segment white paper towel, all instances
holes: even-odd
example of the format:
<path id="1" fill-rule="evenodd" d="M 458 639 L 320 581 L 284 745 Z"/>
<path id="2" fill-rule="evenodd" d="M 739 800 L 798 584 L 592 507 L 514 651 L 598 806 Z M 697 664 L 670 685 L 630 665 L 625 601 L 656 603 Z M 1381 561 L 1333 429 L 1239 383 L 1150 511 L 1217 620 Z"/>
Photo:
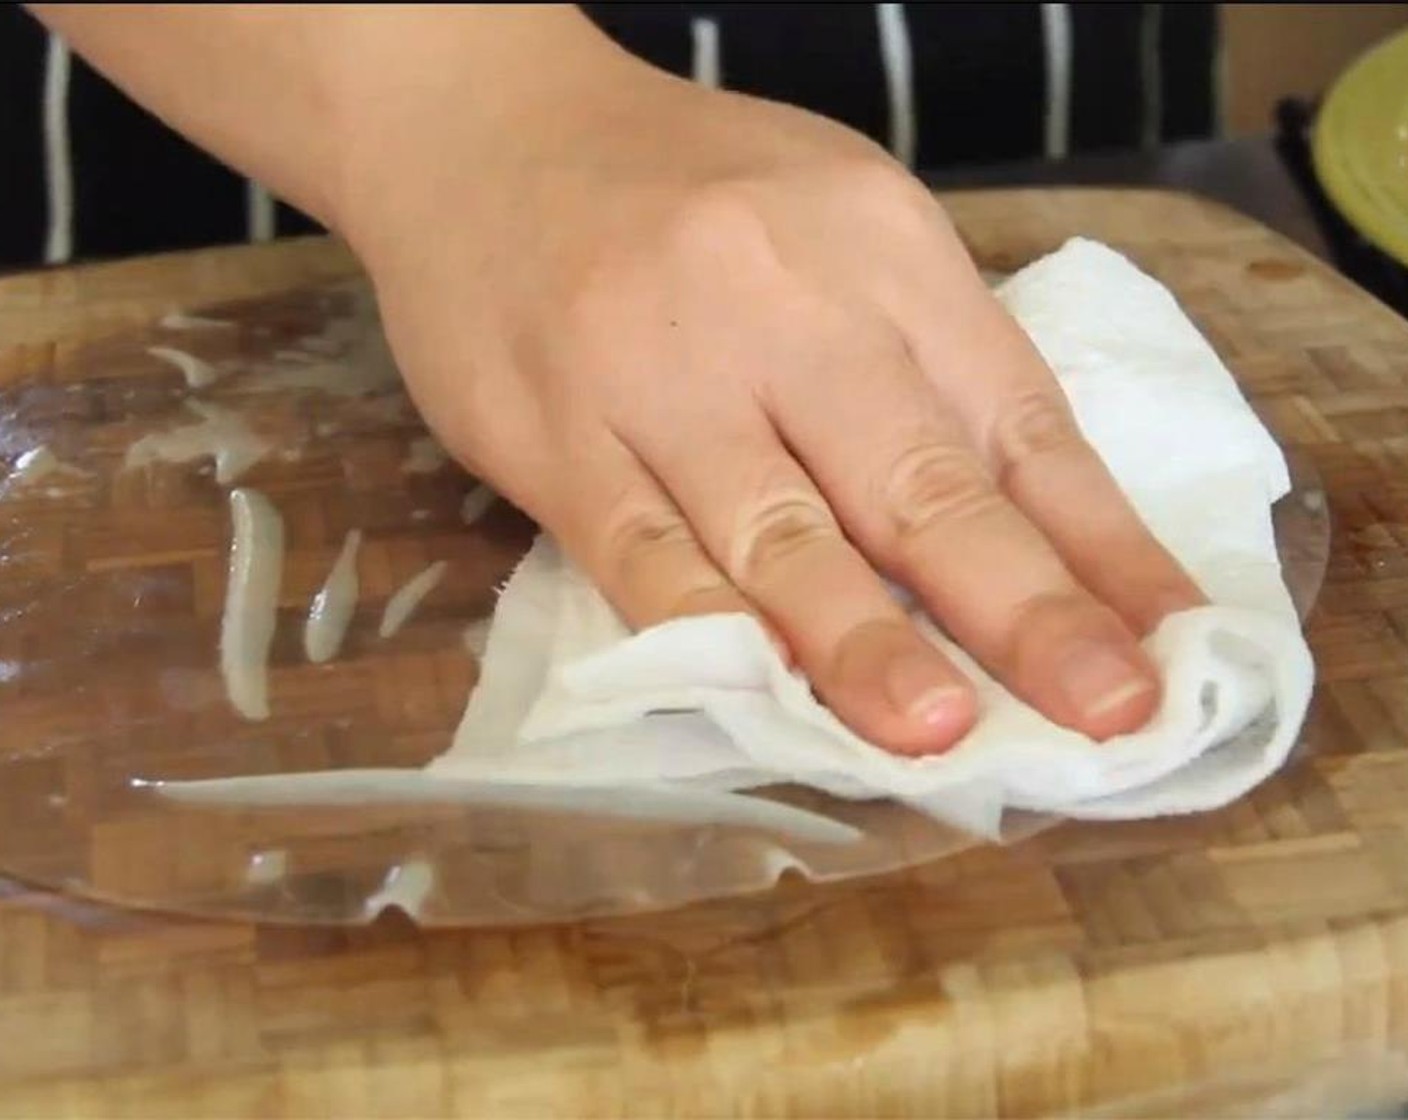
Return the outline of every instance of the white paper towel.
<path id="1" fill-rule="evenodd" d="M 1145 729 L 1101 744 L 1054 724 L 1007 692 L 921 618 L 923 629 L 976 681 L 982 706 L 979 722 L 955 748 L 921 759 L 892 755 L 857 738 L 814 699 L 805 679 L 787 669 L 754 622 L 741 614 L 688 618 L 631 636 L 600 595 L 545 537 L 539 539 L 507 585 L 495 611 L 480 679 L 451 748 L 427 768 L 440 776 L 630 788 L 667 782 L 726 791 L 795 781 L 851 798 L 892 797 L 966 829 L 993 836 L 1007 806 L 1088 818 L 1126 818 L 1202 810 L 1222 805 L 1248 790 L 1283 762 L 1298 733 L 1311 692 L 1314 669 L 1277 561 L 1269 506 L 1290 488 L 1284 459 L 1215 353 L 1162 286 L 1102 244 L 1077 239 L 1006 281 L 997 294 L 1051 364 L 1082 426 L 1149 526 L 1206 591 L 1213 605 L 1170 617 L 1145 643 L 1166 682 L 1162 707 Z"/>

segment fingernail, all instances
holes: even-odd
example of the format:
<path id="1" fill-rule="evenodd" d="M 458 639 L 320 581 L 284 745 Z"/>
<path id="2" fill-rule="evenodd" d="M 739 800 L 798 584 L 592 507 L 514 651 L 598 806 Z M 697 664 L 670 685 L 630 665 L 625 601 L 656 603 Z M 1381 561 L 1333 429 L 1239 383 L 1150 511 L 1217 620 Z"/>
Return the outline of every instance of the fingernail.
<path id="1" fill-rule="evenodd" d="M 892 704 L 909 721 L 938 731 L 954 729 L 967 722 L 970 705 L 966 691 L 946 678 L 930 659 L 916 654 L 905 654 L 892 662 L 887 671 L 887 685 Z"/>
<path id="2" fill-rule="evenodd" d="M 1154 689 L 1154 683 L 1123 655 L 1110 646 L 1094 643 L 1081 643 L 1072 648 L 1064 660 L 1059 671 L 1059 683 L 1071 704 L 1087 719 L 1097 718 Z"/>

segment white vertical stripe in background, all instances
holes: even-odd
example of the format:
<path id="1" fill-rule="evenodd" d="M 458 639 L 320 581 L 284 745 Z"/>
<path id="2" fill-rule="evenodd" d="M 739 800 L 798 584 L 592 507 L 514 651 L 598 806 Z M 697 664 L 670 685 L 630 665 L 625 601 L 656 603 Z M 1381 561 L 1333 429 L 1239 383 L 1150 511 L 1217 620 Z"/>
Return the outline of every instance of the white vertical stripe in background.
<path id="1" fill-rule="evenodd" d="M 73 175 L 69 128 L 69 85 L 71 60 L 68 46 L 58 35 L 50 34 L 47 41 L 42 107 L 42 117 L 48 215 L 44 259 L 47 264 L 66 263 L 73 256 Z"/>
<path id="2" fill-rule="evenodd" d="M 247 180 L 246 186 L 247 198 L 247 237 L 250 242 L 265 242 L 273 239 L 275 231 L 275 205 L 274 200 L 267 190 L 253 180 Z"/>
<path id="3" fill-rule="evenodd" d="M 1162 78 L 1160 58 L 1162 19 L 1161 4 L 1147 3 L 1142 6 L 1140 37 L 1141 80 L 1143 104 L 1141 141 L 1144 148 L 1152 148 L 1158 145 L 1161 137 L 1162 109 Z"/>
<path id="4" fill-rule="evenodd" d="M 912 51 L 904 3 L 881 3 L 876 5 L 880 53 L 886 81 L 889 108 L 890 150 L 895 157 L 907 166 L 914 167 L 916 154 L 917 126 L 913 76 Z"/>
<path id="5" fill-rule="evenodd" d="M 1222 138 L 1226 133 L 1226 115 L 1228 76 L 1228 61 L 1221 21 L 1214 21 L 1213 59 L 1211 71 L 1211 96 L 1213 137 Z"/>
<path id="6" fill-rule="evenodd" d="M 1072 56 L 1072 31 L 1069 5 L 1065 3 L 1041 3 L 1043 41 L 1046 67 L 1044 147 L 1046 158 L 1062 158 L 1068 154 L 1069 144 Z"/>
<path id="7" fill-rule="evenodd" d="M 705 17 L 696 17 L 691 20 L 691 29 L 693 50 L 692 65 L 693 80 L 706 87 L 715 89 L 720 88 L 722 81 L 719 24 L 717 20 Z"/>

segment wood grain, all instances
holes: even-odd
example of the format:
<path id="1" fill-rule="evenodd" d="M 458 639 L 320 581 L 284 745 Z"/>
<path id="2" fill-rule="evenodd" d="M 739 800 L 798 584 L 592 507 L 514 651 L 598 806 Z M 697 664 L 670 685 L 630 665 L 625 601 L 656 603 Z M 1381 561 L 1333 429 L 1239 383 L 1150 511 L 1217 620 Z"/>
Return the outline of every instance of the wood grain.
<path id="1" fill-rule="evenodd" d="M 1011 849 L 981 848 L 901 874 L 822 887 L 787 881 L 771 893 L 648 917 L 591 920 L 545 929 L 421 932 L 393 918 L 359 930 L 316 930 L 182 919 L 111 910 L 13 884 L 0 899 L 0 1114 L 18 1116 L 968 1116 L 1261 1114 L 1324 1115 L 1408 1095 L 1408 629 L 1408 325 L 1297 248 L 1231 212 L 1184 195 L 1079 190 L 960 193 L 945 200 L 982 265 L 1010 271 L 1077 232 L 1113 243 L 1171 287 L 1233 369 L 1280 439 L 1318 465 L 1338 529 L 1324 593 L 1309 630 L 1322 677 L 1302 753 L 1284 772 L 1226 811 L 1178 820 L 1062 827 Z M 294 290 L 348 271 L 342 251 L 308 244 L 232 250 L 0 280 L 0 377 L 12 382 L 61 365 L 64 353 L 142 328 L 165 310 Z M 62 542 L 38 536 L 32 564 L 62 563 Z M 190 564 L 180 550 L 206 547 L 188 535 L 154 560 Z M 132 855 L 114 835 L 111 863 Z M 337 527 L 310 520 L 334 545 Z"/>

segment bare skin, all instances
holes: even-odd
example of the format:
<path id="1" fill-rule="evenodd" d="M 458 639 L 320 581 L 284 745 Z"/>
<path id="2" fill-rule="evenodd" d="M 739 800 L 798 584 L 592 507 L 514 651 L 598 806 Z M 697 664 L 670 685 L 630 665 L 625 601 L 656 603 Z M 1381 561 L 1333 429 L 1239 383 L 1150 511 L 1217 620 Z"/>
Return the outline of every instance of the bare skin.
<path id="1" fill-rule="evenodd" d="M 1050 370 L 984 285 L 939 204 L 884 151 L 848 129 L 792 107 L 690 85 L 620 52 L 571 7 L 192 8 L 36 5 L 33 9 L 139 101 L 342 234 L 368 267 L 409 392 L 445 447 L 550 530 L 632 626 L 643 627 L 685 614 L 747 610 L 763 620 L 839 717 L 871 741 L 907 754 L 943 750 L 977 717 L 972 685 L 916 631 L 884 587 L 882 575 L 910 587 L 937 620 L 999 680 L 1056 721 L 1102 739 L 1143 725 L 1158 704 L 1158 678 L 1137 642 L 1167 614 L 1203 602 L 1198 589 L 1143 527 L 1076 427 Z"/>

